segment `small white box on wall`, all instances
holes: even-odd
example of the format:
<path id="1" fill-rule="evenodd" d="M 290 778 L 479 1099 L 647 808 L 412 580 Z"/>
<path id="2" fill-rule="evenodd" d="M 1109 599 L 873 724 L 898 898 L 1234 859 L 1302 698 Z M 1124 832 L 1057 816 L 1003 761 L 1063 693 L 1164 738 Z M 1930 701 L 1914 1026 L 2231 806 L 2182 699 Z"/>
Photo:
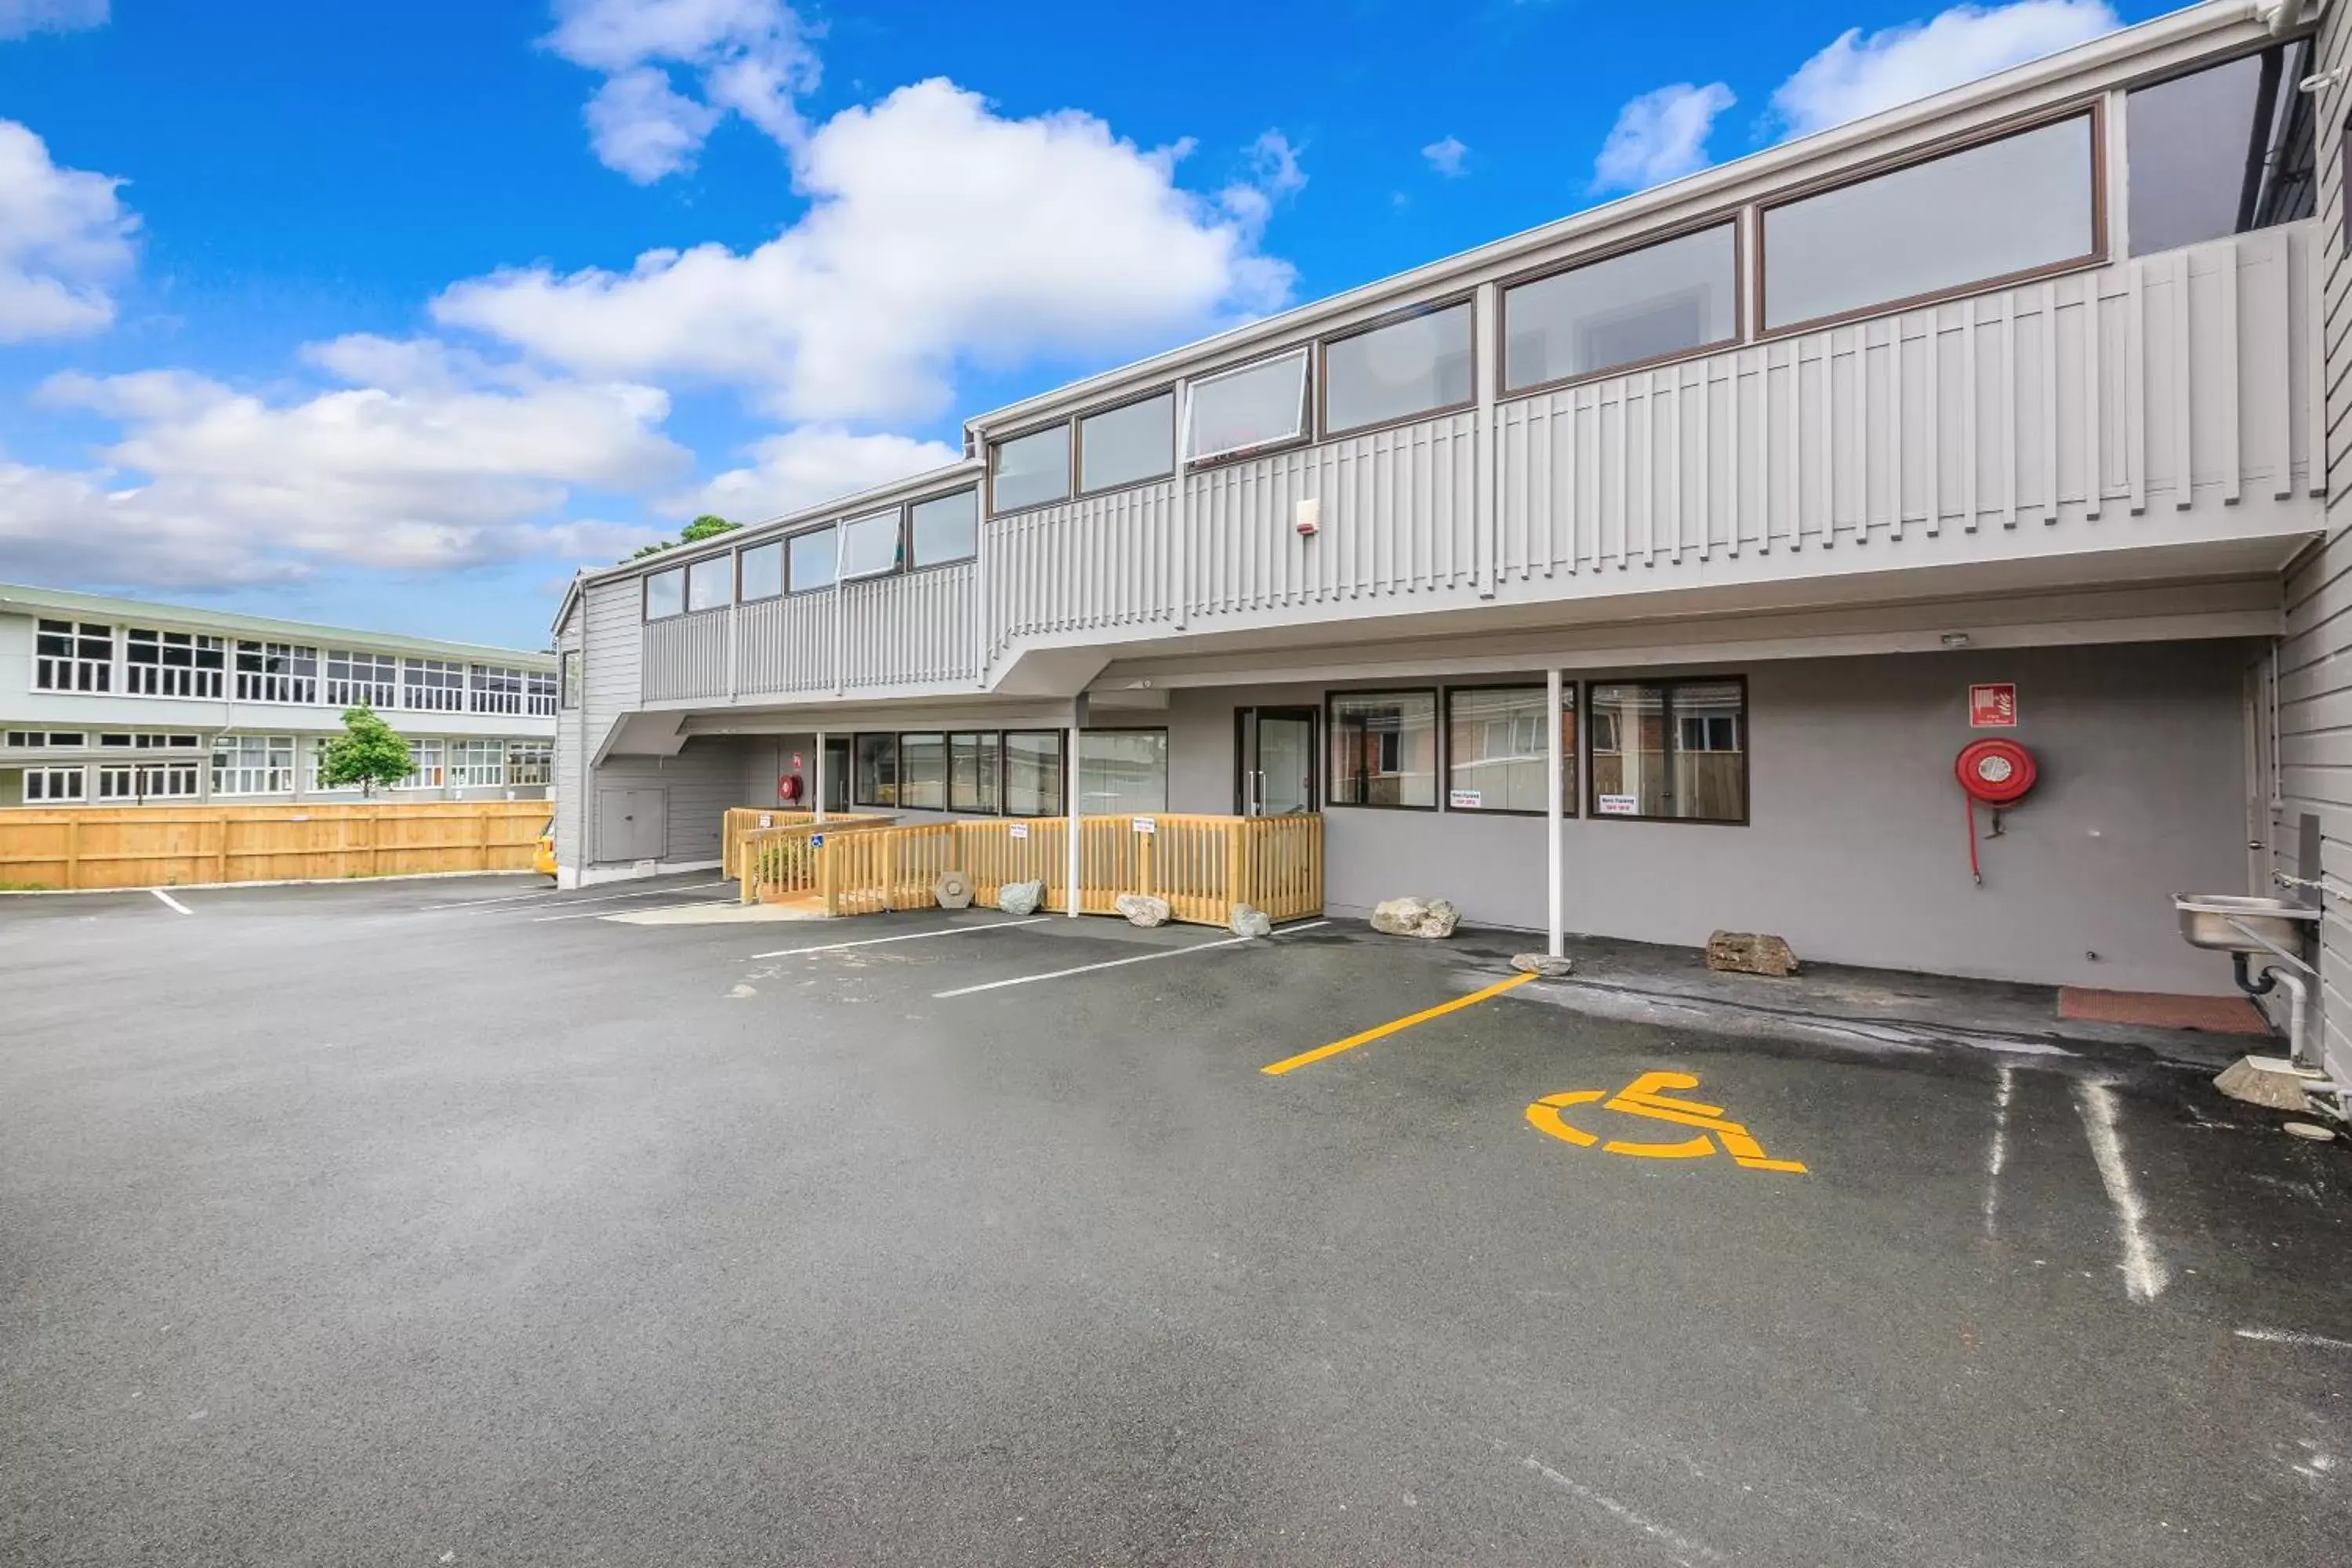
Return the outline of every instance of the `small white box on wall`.
<path id="1" fill-rule="evenodd" d="M 1308 497 L 1300 499 L 1295 506 L 1295 525 L 1297 532 L 1302 536 L 1312 536 L 1319 531 L 1320 515 L 1320 498 Z"/>

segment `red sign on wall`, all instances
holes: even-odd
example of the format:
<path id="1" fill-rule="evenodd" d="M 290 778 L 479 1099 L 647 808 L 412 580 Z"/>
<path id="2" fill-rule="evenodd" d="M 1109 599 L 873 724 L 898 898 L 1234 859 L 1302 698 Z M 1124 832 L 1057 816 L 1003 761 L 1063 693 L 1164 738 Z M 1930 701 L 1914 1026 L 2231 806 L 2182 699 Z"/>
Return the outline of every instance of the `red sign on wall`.
<path id="1" fill-rule="evenodd" d="M 1969 690 L 1969 722 L 1972 728 L 2014 728 L 2018 721 L 2017 689 L 2014 683 L 1973 684 Z"/>

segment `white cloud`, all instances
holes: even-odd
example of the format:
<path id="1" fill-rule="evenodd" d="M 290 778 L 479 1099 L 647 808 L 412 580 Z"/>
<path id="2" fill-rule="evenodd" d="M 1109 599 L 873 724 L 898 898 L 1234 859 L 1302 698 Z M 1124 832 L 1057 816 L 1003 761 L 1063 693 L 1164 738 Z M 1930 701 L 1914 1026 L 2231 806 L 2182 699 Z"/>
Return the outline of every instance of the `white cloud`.
<path id="1" fill-rule="evenodd" d="M 1423 155 L 1435 172 L 1446 177 L 1455 177 L 1464 174 L 1466 156 L 1469 150 L 1466 145 L 1451 134 L 1421 149 Z"/>
<path id="2" fill-rule="evenodd" d="M 1258 247 L 1273 205 L 1305 183 L 1293 146 L 1269 131 L 1247 150 L 1248 173 L 1209 200 L 1175 184 L 1175 167 L 1189 145 L 1143 152 L 1093 117 L 1071 110 L 1018 121 L 997 116 L 980 96 L 937 79 L 900 89 L 875 105 L 846 110 L 814 132 L 794 154 L 794 176 L 811 208 L 776 238 L 743 254 L 716 244 L 643 254 L 630 271 L 513 269 L 454 285 L 433 303 L 439 322 L 480 331 L 592 379 L 692 378 L 747 387 L 784 419 L 830 421 L 929 416 L 950 410 L 958 367 L 1004 368 L 1050 356 L 1098 357 L 1276 307 L 1288 296 L 1293 269 Z"/>
<path id="3" fill-rule="evenodd" d="M 795 100 L 815 85 L 820 68 L 803 22 L 782 0 L 556 0 L 557 26 L 541 42 L 561 57 L 607 77 L 584 112 L 598 159 L 640 184 L 688 169 L 724 114 L 733 111 L 787 148 L 797 145 L 806 132 Z"/>
<path id="4" fill-rule="evenodd" d="M 37 32 L 64 32 L 101 26 L 108 21 L 109 0 L 0 0 L 0 40 L 20 39 Z"/>
<path id="5" fill-rule="evenodd" d="M 41 138 L 19 123 L 0 119 L 0 343 L 93 332 L 111 324 L 115 308 L 107 286 L 131 268 L 137 219 L 123 208 L 117 195 L 120 181 L 106 175 L 57 167 Z"/>
<path id="6" fill-rule="evenodd" d="M 724 471 L 704 486 L 661 502 L 663 511 L 683 517 L 712 512 L 743 523 L 763 521 L 955 462 L 961 454 L 950 445 L 891 434 L 856 434 L 834 426 L 808 426 L 764 438 L 752 448 L 753 466 Z"/>
<path id="7" fill-rule="evenodd" d="M 0 575 L 188 589 L 297 577 L 330 563 L 425 573 L 527 557 L 609 558 L 653 531 L 558 517 L 573 489 L 638 492 L 676 481 L 688 456 L 660 433 L 668 398 L 651 386 L 546 381 L 495 388 L 466 381 L 463 356 L 372 339 L 346 339 L 307 351 L 320 365 L 402 369 L 397 386 L 343 387 L 275 403 L 185 370 L 99 377 L 69 373 L 50 379 L 39 395 L 47 405 L 85 409 L 120 422 L 122 434 L 91 470 L 68 471 L 0 463 Z"/>
<path id="8" fill-rule="evenodd" d="M 1737 101 L 1733 92 L 1721 81 L 1700 86 L 1682 83 L 1658 88 L 1624 104 L 1596 161 L 1593 184 L 1596 190 L 1639 190 L 1694 173 L 1710 163 L 1706 145 L 1716 119 Z"/>
<path id="9" fill-rule="evenodd" d="M 1925 22 L 1914 22 L 1867 34 L 1852 27 L 1805 62 L 1772 96 L 1774 118 L 1789 135 L 1803 135 L 1906 103 L 2084 42 L 2122 26 L 2120 19 L 2105 0 L 2019 0 L 2005 5 L 1957 5 Z"/>

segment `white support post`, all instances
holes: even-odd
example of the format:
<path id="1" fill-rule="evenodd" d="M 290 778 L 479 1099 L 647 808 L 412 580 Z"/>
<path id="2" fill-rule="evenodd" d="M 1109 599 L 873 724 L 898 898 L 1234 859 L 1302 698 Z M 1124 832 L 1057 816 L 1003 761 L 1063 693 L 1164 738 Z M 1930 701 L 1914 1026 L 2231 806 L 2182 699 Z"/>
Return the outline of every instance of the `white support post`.
<path id="1" fill-rule="evenodd" d="M 826 732 L 820 729 L 814 734 L 814 810 L 815 823 L 822 824 L 825 821 L 826 781 Z"/>
<path id="2" fill-rule="evenodd" d="M 1564 931 L 1562 861 L 1564 762 L 1561 715 L 1562 681 L 1560 669 L 1547 669 L 1548 743 L 1547 753 L 1547 854 L 1549 953 L 1554 957 L 1564 956 Z"/>
<path id="3" fill-rule="evenodd" d="M 1068 916 L 1076 919 L 1081 912 L 1080 876 L 1081 872 L 1081 823 L 1076 773 L 1079 731 L 1076 726 L 1066 730 L 1061 772 L 1066 795 L 1066 868 Z"/>

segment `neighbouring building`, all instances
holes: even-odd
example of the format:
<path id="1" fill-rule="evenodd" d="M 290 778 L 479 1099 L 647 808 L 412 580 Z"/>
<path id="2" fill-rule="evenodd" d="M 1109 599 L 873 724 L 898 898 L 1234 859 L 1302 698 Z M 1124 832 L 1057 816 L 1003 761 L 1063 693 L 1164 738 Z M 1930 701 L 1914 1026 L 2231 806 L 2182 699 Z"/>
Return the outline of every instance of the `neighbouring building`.
<path id="1" fill-rule="evenodd" d="M 2291 3 L 2200 5 L 1987 79 L 1786 144 L 966 421 L 964 462 L 670 554 L 582 576 L 555 626 L 570 680 L 557 742 L 559 855 L 568 881 L 715 860 L 723 806 L 775 802 L 782 777 L 839 806 L 967 814 L 1324 812 L 1328 906 L 1344 913 L 1405 891 L 1449 896 L 1477 921 L 1696 945 L 1719 927 L 1782 932 L 1808 957 L 2043 983 L 2187 992 L 2229 991 L 2229 963 L 2177 935 L 2173 892 L 2268 889 L 2316 816 L 2330 867 L 2352 879 L 2352 598 L 2328 476 L 2352 432 L 2344 181 L 2347 19 Z M 2026 747 L 2040 780 L 2011 810 L 1964 812 L 1958 753 L 1989 737 Z M 2329 882 L 2325 1028 L 2335 1070 L 2352 1078 L 2347 927 Z"/>
<path id="2" fill-rule="evenodd" d="M 361 799 L 357 786 L 328 790 L 318 777 L 321 748 L 352 705 L 373 707 L 408 741 L 416 771 L 390 798 L 436 800 L 544 798 L 550 791 L 558 695 L 554 656 L 0 584 L 0 808 Z"/>

